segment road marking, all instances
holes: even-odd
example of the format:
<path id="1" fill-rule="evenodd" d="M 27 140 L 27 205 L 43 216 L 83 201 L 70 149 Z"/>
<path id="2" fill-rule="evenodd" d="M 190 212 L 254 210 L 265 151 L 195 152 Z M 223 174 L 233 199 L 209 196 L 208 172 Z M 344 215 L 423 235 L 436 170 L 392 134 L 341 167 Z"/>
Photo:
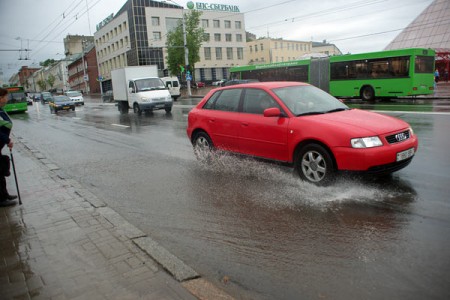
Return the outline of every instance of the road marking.
<path id="1" fill-rule="evenodd" d="M 118 124 L 112 124 L 110 125 L 124 128 L 129 128 L 130 126 Z"/>

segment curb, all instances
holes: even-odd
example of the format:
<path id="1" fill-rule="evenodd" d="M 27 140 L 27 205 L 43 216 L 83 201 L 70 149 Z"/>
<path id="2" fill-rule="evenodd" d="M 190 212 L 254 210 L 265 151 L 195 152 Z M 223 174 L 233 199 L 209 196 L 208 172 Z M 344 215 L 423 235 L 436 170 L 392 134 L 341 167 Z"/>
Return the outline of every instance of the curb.
<path id="1" fill-rule="evenodd" d="M 231 300 L 235 299 L 215 286 L 210 282 L 202 277 L 193 269 L 163 247 L 142 231 L 130 223 L 92 193 L 83 187 L 80 183 L 64 174 L 59 167 L 49 160 L 40 152 L 33 149 L 19 137 L 15 137 L 16 144 L 21 144 L 24 151 L 30 156 L 42 164 L 50 175 L 55 181 L 64 181 L 63 186 L 73 189 L 73 192 L 92 206 L 96 212 L 110 222 L 116 229 L 118 233 L 124 236 L 132 242 L 145 254 L 149 256 L 176 280 L 188 291 L 197 298 L 203 300 L 213 300 L 218 299 Z"/>

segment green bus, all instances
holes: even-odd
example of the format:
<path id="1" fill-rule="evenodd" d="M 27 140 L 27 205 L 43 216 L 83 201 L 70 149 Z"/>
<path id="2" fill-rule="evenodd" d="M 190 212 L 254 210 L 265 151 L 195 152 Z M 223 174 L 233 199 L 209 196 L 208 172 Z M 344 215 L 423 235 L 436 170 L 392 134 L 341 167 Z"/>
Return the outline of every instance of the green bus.
<path id="1" fill-rule="evenodd" d="M 277 63 L 234 67 L 230 69 L 230 79 L 256 79 L 260 81 L 300 81 L 312 84 L 328 92 L 336 97 L 351 98 L 360 98 L 367 101 L 372 101 L 376 98 L 385 98 L 406 97 L 431 94 L 434 92 L 434 73 L 435 51 L 430 49 L 417 48 L 393 50 L 359 54 L 352 54 L 328 57 L 313 58 Z"/>
<path id="2" fill-rule="evenodd" d="M 4 108 L 5 111 L 11 113 L 19 113 L 26 112 L 27 110 L 28 105 L 26 96 L 24 88 L 20 86 L 14 86 L 12 87 L 6 87 L 4 88 L 8 90 L 8 101 Z"/>

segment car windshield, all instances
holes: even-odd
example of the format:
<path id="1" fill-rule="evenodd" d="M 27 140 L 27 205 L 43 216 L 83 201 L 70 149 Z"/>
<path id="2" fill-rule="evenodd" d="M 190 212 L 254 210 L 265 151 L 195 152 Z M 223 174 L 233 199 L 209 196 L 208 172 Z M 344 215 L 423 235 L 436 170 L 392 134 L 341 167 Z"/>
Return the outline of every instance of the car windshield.
<path id="1" fill-rule="evenodd" d="M 71 102 L 71 99 L 69 97 L 65 96 L 56 96 L 53 98 L 55 102 Z"/>
<path id="2" fill-rule="evenodd" d="M 348 107 L 337 99 L 325 92 L 313 86 L 291 86 L 287 87 L 277 88 L 272 91 L 280 98 L 293 114 L 297 116 L 328 113 L 350 109 Z"/>
<path id="3" fill-rule="evenodd" d="M 161 89 L 161 90 L 166 89 L 166 88 L 163 81 L 159 78 L 146 78 L 144 79 L 140 79 L 135 81 L 137 92 L 144 91 L 154 90 Z"/>
<path id="4" fill-rule="evenodd" d="M 66 95 L 70 97 L 76 97 L 81 96 L 83 95 L 79 92 L 75 91 L 71 92 L 66 92 Z"/>

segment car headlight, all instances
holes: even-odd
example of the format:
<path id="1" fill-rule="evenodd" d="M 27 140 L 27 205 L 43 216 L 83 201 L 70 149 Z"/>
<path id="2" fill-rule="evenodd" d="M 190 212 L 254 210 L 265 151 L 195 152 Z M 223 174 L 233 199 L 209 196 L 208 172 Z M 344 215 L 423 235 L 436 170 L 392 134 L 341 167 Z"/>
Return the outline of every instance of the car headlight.
<path id="1" fill-rule="evenodd" d="M 410 127 L 408 128 L 410 132 L 410 136 L 413 136 L 414 134 L 414 132 L 412 128 Z"/>
<path id="2" fill-rule="evenodd" d="M 351 140 L 351 144 L 353 148 L 367 148 L 378 147 L 383 145 L 381 141 L 378 136 L 372 136 L 374 137 L 355 138 Z"/>
<path id="3" fill-rule="evenodd" d="M 172 101 L 172 97 L 171 96 L 167 96 L 166 101 L 167 102 L 171 102 Z"/>
<path id="4" fill-rule="evenodd" d="M 151 99 L 149 98 L 141 98 L 141 102 L 151 102 Z"/>

